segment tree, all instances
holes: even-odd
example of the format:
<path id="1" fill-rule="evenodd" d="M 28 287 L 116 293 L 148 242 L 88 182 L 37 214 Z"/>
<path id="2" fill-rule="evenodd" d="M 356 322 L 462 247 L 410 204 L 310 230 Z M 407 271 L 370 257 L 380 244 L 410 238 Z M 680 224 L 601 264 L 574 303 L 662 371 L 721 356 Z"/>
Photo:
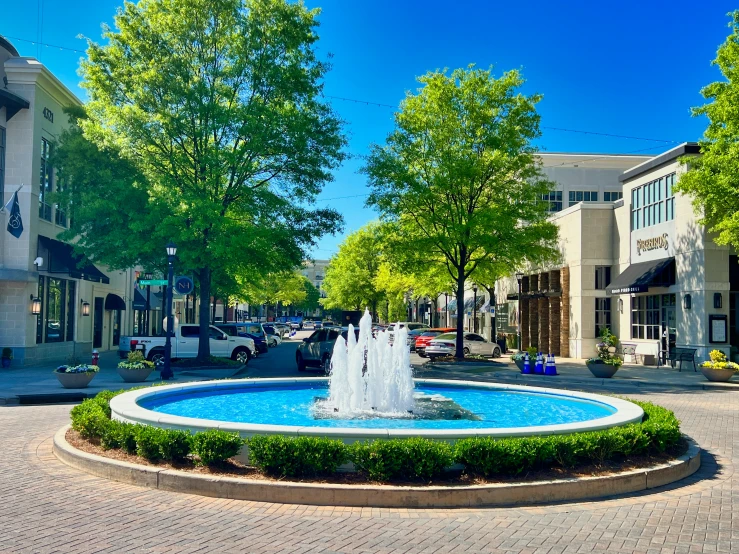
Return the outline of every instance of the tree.
<path id="1" fill-rule="evenodd" d="M 382 246 L 380 223 L 373 222 L 348 235 L 340 246 L 337 254 L 332 257 L 326 271 L 322 287 L 326 293 L 326 298 L 321 299 L 322 305 L 326 308 L 350 309 L 359 310 L 369 307 L 374 317 L 376 317 L 378 304 L 384 295 L 377 287 L 375 281 L 381 264 Z"/>
<path id="2" fill-rule="evenodd" d="M 368 177 L 371 190 L 368 204 L 378 209 L 383 219 L 396 225 L 405 253 L 416 258 L 416 267 L 441 265 L 455 282 L 458 306 L 464 306 L 464 281 L 478 273 L 503 275 L 528 262 L 539 262 L 556 257 L 557 227 L 547 220 L 548 213 L 541 199 L 554 185 L 543 177 L 532 141 L 540 136 L 539 119 L 535 106 L 542 97 L 537 94 L 526 96 L 519 91 L 525 82 L 518 71 L 509 71 L 496 79 L 490 71 L 471 67 L 451 72 L 431 72 L 418 79 L 423 86 L 416 94 L 408 93 L 395 117 L 395 129 L 388 137 L 384 146 L 373 145 L 363 170 Z M 463 357 L 462 317 L 457 320 L 456 357 Z"/>
<path id="3" fill-rule="evenodd" d="M 320 292 L 310 281 L 307 277 L 303 276 L 303 285 L 305 293 L 305 298 L 301 301 L 296 303 L 295 308 L 303 312 L 312 312 L 316 310 L 320 307 Z"/>
<path id="4" fill-rule="evenodd" d="M 202 307 L 208 305 L 213 271 L 217 269 L 232 276 L 253 271 L 256 264 L 264 273 L 297 268 L 318 237 L 339 227 L 341 218 L 333 209 L 306 209 L 343 158 L 342 122 L 321 99 L 322 79 L 329 67 L 315 57 L 317 10 L 284 0 L 142 0 L 135 4 L 127 1 L 115 17 L 116 31 L 105 27 L 106 46 L 88 42 L 87 60 L 82 61 L 83 84 L 90 96 L 87 119 L 80 122 L 85 136 L 99 147 L 113 147 L 146 178 L 146 183 L 131 184 L 149 198 L 138 214 L 154 231 L 146 245 L 133 244 L 119 258 L 136 259 L 144 245 L 151 254 L 172 238 L 178 245 L 179 264 L 191 269 L 198 281 Z M 199 359 L 209 356 L 208 312 L 201 309 Z M 90 234 L 81 234 L 79 245 L 104 259 Z"/>
<path id="5" fill-rule="evenodd" d="M 688 171 L 679 178 L 674 190 L 692 196 L 695 210 L 702 215 L 701 223 L 717 234 L 714 242 L 739 248 L 739 104 L 736 100 L 739 96 L 739 11 L 733 11 L 731 24 L 732 32 L 719 48 L 713 64 L 718 66 L 726 81 L 713 82 L 702 89 L 701 94 L 710 102 L 691 111 L 694 117 L 707 116 L 709 123 L 700 144 L 701 156 L 687 157 L 681 161 L 688 166 Z"/>

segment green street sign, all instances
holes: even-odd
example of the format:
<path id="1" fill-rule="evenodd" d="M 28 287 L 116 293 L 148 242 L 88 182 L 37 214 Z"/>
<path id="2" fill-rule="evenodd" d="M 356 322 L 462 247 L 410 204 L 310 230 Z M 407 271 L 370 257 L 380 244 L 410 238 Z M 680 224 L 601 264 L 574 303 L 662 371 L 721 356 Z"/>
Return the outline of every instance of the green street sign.
<path id="1" fill-rule="evenodd" d="M 167 280 L 165 279 L 157 279 L 153 280 L 139 280 L 139 284 L 142 286 L 166 286 L 167 284 Z"/>

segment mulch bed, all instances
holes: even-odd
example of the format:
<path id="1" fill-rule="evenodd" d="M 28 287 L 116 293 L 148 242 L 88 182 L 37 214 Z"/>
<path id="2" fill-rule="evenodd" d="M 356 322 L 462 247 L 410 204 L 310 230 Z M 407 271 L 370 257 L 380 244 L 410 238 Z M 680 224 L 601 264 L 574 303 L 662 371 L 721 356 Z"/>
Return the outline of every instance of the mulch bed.
<path id="1" fill-rule="evenodd" d="M 391 483 L 381 483 L 373 482 L 358 473 L 340 473 L 326 477 L 318 477 L 311 479 L 290 479 L 290 481 L 303 483 L 364 484 L 402 486 L 461 486 L 515 483 L 612 475 L 630 470 L 643 469 L 668 462 L 685 453 L 689 447 L 684 438 L 672 451 L 653 456 L 634 456 L 616 463 L 607 463 L 601 466 L 589 465 L 568 470 L 562 469 L 530 472 L 508 477 L 503 476 L 489 479 L 457 472 L 448 474 L 448 477 L 431 482 L 417 481 L 395 481 Z M 232 458 L 220 467 L 204 467 L 195 465 L 192 460 L 178 465 L 163 461 L 154 463 L 135 455 L 128 454 L 121 450 L 105 450 L 101 448 L 98 441 L 91 441 L 80 437 L 79 433 L 70 428 L 66 435 L 68 443 L 79 450 L 115 460 L 164 469 L 173 469 L 197 474 L 235 477 L 274 482 L 286 482 L 287 478 L 275 478 L 264 474 L 255 468 L 243 464 Z"/>

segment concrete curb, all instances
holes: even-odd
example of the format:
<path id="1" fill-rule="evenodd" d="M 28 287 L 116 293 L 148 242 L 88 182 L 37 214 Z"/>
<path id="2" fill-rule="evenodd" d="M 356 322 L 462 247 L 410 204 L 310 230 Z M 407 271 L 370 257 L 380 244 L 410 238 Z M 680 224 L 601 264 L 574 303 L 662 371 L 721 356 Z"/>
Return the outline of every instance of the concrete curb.
<path id="1" fill-rule="evenodd" d="M 194 474 L 182 471 L 163 469 L 114 460 L 80 451 L 66 441 L 67 425 L 54 434 L 53 451 L 59 460 L 72 467 L 99 477 L 134 485 L 175 492 L 222 498 L 274 503 L 359 507 L 440 508 L 525 505 L 598 499 L 615 495 L 623 495 L 651 489 L 684 479 L 699 469 L 701 462 L 700 447 L 690 439 L 688 452 L 674 461 L 650 468 L 624 472 L 616 475 L 524 483 L 512 483 L 470 486 L 451 486 L 407 487 L 384 485 L 351 485 L 264 481 Z"/>

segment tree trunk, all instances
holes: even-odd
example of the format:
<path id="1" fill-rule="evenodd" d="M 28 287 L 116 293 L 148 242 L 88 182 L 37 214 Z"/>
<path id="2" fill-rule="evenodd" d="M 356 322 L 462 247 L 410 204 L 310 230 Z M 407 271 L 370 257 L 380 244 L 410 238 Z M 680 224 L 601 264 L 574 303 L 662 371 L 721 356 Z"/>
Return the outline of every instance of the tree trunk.
<path id="1" fill-rule="evenodd" d="M 210 301 L 211 272 L 209 268 L 201 268 L 199 272 L 200 294 L 199 333 L 199 341 L 197 358 L 199 362 L 205 363 L 210 359 L 209 326 L 210 310 L 208 309 Z"/>
<path id="2" fill-rule="evenodd" d="M 378 322 L 379 318 L 377 312 L 377 308 L 378 302 L 379 301 L 375 300 L 372 303 L 372 321 L 374 322 Z"/>
<path id="3" fill-rule="evenodd" d="M 455 358 L 464 358 L 464 347 L 463 343 L 464 331 L 464 304 L 465 282 L 464 267 L 460 265 L 457 269 L 457 313 L 456 336 Z"/>

